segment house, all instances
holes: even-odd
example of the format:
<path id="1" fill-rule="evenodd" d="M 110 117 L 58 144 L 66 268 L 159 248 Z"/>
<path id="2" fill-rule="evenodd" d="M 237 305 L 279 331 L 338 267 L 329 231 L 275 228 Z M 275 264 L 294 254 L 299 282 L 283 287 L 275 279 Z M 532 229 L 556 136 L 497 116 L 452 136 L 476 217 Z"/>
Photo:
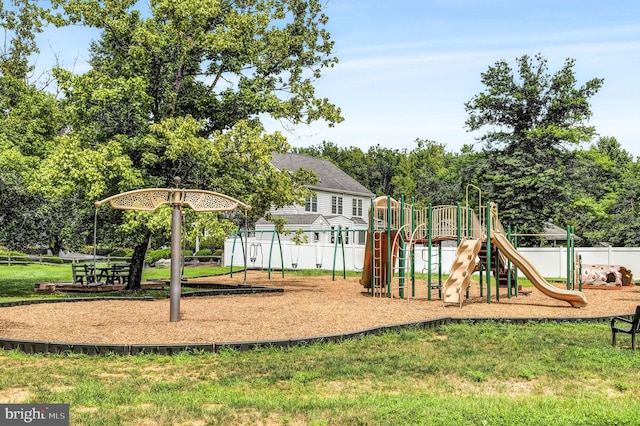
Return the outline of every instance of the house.
<path id="1" fill-rule="evenodd" d="M 295 172 L 302 168 L 313 171 L 318 175 L 318 182 L 306 186 L 315 192 L 314 196 L 307 198 L 304 205 L 293 205 L 270 210 L 271 214 L 281 217 L 287 220 L 286 230 L 304 230 L 309 243 L 335 243 L 336 234 L 340 238 L 344 238 L 344 244 L 365 244 L 365 232 L 368 227 L 368 210 L 374 194 L 343 171 L 329 160 L 299 154 L 287 153 L 283 154 L 273 153 L 272 164 L 279 169 Z M 274 225 L 264 219 L 260 219 L 255 226 L 256 231 L 269 231 L 274 229 Z M 338 235 L 337 229 L 343 231 Z"/>

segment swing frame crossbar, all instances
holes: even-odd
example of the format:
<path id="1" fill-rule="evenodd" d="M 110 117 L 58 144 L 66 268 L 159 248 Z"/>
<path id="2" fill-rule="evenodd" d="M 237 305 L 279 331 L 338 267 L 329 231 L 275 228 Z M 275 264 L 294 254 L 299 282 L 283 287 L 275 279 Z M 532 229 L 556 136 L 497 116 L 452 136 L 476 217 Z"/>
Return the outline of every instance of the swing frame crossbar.
<path id="1" fill-rule="evenodd" d="M 283 248 L 281 236 L 281 233 L 272 229 L 261 230 L 249 229 L 239 230 L 235 233 L 232 245 L 229 274 L 233 277 L 233 266 L 237 240 L 240 240 L 241 248 L 244 258 L 248 253 L 251 263 L 257 263 L 258 253 L 259 251 L 261 260 L 260 265 L 261 270 L 264 266 L 264 256 L 262 245 L 264 244 L 269 246 L 269 251 L 266 268 L 267 268 L 268 279 L 271 279 L 271 273 L 273 269 L 273 254 L 276 238 L 278 243 L 278 248 L 280 256 L 280 267 L 281 275 L 284 279 L 285 268 Z M 334 234 L 331 244 L 325 244 L 320 241 L 316 241 L 306 244 L 313 244 L 315 247 L 315 262 L 316 269 L 321 269 L 323 265 L 324 251 L 325 247 L 333 246 L 332 275 L 332 280 L 335 280 L 337 269 L 337 260 L 341 255 L 342 261 L 342 276 L 345 280 L 347 269 L 345 241 L 348 240 L 348 233 L 367 232 L 363 229 L 343 229 L 341 225 L 334 229 L 297 229 L 298 232 L 312 234 L 316 233 L 323 234 Z M 297 251 L 303 245 L 290 240 L 291 250 L 291 259 L 292 269 L 297 269 L 294 265 L 299 255 Z M 253 234 L 260 235 L 267 234 L 271 235 L 270 240 L 262 240 L 254 241 L 249 244 L 248 234 Z M 353 269 L 359 273 L 364 268 L 355 266 L 355 255 Z M 256 255 L 255 262 L 252 256 L 255 252 Z M 296 259 L 294 260 L 294 251 L 296 251 Z M 245 238 L 239 238 L 244 234 Z M 355 250 L 355 243 L 352 248 Z M 245 240 L 247 246 L 245 249 Z"/>

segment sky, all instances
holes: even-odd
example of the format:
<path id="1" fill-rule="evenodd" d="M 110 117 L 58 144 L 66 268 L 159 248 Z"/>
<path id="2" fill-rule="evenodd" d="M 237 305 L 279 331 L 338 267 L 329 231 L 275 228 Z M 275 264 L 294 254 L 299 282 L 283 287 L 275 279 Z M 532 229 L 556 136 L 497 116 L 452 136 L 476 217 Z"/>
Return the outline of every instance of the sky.
<path id="1" fill-rule="evenodd" d="M 461 0 L 326 0 L 325 12 L 329 18 L 327 28 L 335 42 L 334 52 L 340 61 L 334 68 L 328 69 L 316 84 L 316 96 L 327 98 L 341 108 L 344 121 L 331 128 L 322 122 L 290 129 L 274 121 L 266 121 L 268 131 L 282 130 L 294 147 L 314 146 L 326 141 L 341 147 L 358 147 L 365 151 L 376 145 L 386 148 L 411 150 L 416 147 L 415 139 L 428 139 L 445 145 L 448 151 L 457 152 L 465 143 L 481 147 L 476 141 L 484 132 L 467 132 L 463 124 L 468 116 L 463 105 L 484 89 L 479 75 L 500 60 L 505 60 L 515 67 L 515 59 L 524 55 L 534 56 L 539 53 L 547 59 L 550 74 L 561 69 L 567 57 L 577 60 L 574 69 L 579 86 L 593 78 L 604 78 L 604 86 L 590 99 L 593 115 L 590 122 L 601 136 L 614 136 L 633 157 L 640 157 L 640 84 L 637 68 L 640 63 L 640 1 L 630 0 Z M 98 34 L 74 30 L 47 32 L 40 37 L 41 56 L 55 55 L 65 67 L 80 71 L 86 64 L 88 42 Z"/>

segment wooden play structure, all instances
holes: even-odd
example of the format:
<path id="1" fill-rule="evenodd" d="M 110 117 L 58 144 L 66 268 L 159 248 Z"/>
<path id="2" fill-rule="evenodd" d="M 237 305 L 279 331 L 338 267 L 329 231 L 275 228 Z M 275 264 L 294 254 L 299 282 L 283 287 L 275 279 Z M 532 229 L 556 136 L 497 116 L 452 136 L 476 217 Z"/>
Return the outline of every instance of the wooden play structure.
<path id="1" fill-rule="evenodd" d="M 371 204 L 369 215 L 369 230 L 366 243 L 363 272 L 360 282 L 365 288 L 370 289 L 372 296 L 407 299 L 416 297 L 416 272 L 421 272 L 426 275 L 427 297 L 431 301 L 435 289 L 445 304 L 455 304 L 461 307 L 471 282 L 473 272 L 479 272 L 481 297 L 486 289 L 487 304 L 492 302 L 492 275 L 495 282 L 495 300 L 499 301 L 501 288 L 507 288 L 507 297 L 518 296 L 517 274 L 520 270 L 537 289 L 547 296 L 568 302 L 573 307 L 587 306 L 586 296 L 580 291 L 575 290 L 580 268 L 572 247 L 568 251 L 568 270 L 566 288 L 559 288 L 547 282 L 531 263 L 516 250 L 516 235 L 505 229 L 498 219 L 498 209 L 494 203 L 482 204 L 481 190 L 469 184 L 467 188 L 467 202 L 465 206 L 458 205 L 430 206 L 418 210 L 413 203 L 405 203 L 404 199 L 398 201 L 388 196 L 375 198 Z M 458 248 L 446 282 L 442 282 L 442 264 L 441 249 L 443 241 L 455 241 Z M 423 271 L 414 271 L 417 248 L 425 253 L 427 264 Z M 478 190 L 478 205 L 471 207 L 469 203 L 469 188 Z M 438 281 L 433 283 L 434 263 L 438 269 Z M 437 260 L 433 263 L 434 251 L 437 252 Z"/>

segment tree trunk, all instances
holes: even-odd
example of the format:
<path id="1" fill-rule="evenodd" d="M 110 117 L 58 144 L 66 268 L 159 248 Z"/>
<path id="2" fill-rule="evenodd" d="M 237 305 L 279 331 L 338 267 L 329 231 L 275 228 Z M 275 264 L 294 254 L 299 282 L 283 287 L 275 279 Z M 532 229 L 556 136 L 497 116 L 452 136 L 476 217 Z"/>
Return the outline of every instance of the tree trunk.
<path id="1" fill-rule="evenodd" d="M 56 238 L 55 238 L 53 242 L 52 253 L 53 256 L 59 256 L 60 252 L 62 249 L 62 244 L 60 239 Z"/>
<path id="2" fill-rule="evenodd" d="M 135 291 L 139 291 L 141 287 L 142 274 L 149 240 L 148 235 L 144 242 L 138 244 L 134 247 L 134 251 L 131 260 L 131 266 L 129 272 L 128 283 L 124 290 Z"/>

